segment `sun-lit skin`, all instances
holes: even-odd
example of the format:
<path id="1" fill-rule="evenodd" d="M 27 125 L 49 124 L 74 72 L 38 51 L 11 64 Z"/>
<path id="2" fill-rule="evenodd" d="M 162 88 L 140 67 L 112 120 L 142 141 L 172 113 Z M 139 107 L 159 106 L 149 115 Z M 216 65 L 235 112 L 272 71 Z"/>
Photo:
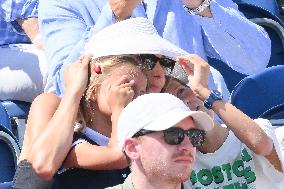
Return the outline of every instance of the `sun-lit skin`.
<path id="1" fill-rule="evenodd" d="M 150 93 L 155 93 L 160 92 L 163 87 L 165 83 L 165 68 L 158 63 L 157 63 L 155 67 L 153 69 L 146 72 L 148 78 L 149 84 L 147 88 L 147 92 Z"/>
<path id="2" fill-rule="evenodd" d="M 145 94 L 147 86 L 147 79 L 144 73 L 137 67 L 133 65 L 129 64 L 118 67 L 110 72 L 110 77 L 105 77 L 104 81 L 102 83 L 100 88 L 98 92 L 97 99 L 99 109 L 103 112 L 108 115 L 111 115 L 111 111 L 109 106 L 107 103 L 108 96 L 109 92 L 108 91 L 111 86 L 111 82 L 112 83 L 117 80 L 123 76 L 127 76 L 127 81 L 131 81 L 132 80 L 134 81 L 134 85 L 132 88 L 134 91 L 134 95 L 133 99 L 140 95 Z"/>
<path id="3" fill-rule="evenodd" d="M 138 168 L 139 166 L 140 171 L 144 172 L 148 179 L 154 183 L 155 181 L 160 179 L 165 181 L 167 183 L 179 183 L 183 181 L 187 180 L 190 175 L 195 158 L 196 148 L 192 146 L 192 144 L 187 136 L 182 143 L 178 145 L 171 145 L 167 144 L 164 140 L 162 131 L 142 136 L 136 139 L 140 142 L 138 142 L 139 163 L 137 163 Z M 173 127 L 179 127 L 185 130 L 196 127 L 191 117 L 188 117 L 177 124 Z"/>
<path id="4" fill-rule="evenodd" d="M 192 90 L 187 86 L 183 85 L 174 79 L 171 79 L 168 84 L 164 90 L 164 92 L 169 93 L 174 95 L 180 99 L 192 110 L 196 111 L 198 110 L 206 112 L 206 113 L 212 117 L 213 117 L 213 111 L 208 109 L 204 107 L 203 102 L 199 99 L 198 99 Z"/>

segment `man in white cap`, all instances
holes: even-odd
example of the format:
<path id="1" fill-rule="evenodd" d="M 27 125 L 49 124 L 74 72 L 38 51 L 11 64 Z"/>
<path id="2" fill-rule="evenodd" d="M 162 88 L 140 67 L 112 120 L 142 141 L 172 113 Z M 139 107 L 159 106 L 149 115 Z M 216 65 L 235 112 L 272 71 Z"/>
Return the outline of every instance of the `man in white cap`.
<path id="1" fill-rule="evenodd" d="M 113 188 L 134 189 L 155 189 L 159 188 L 176 189 L 185 188 L 182 183 L 189 178 L 195 158 L 196 147 L 203 144 L 206 131 L 211 129 L 213 125 L 211 118 L 203 112 L 197 111 L 192 111 L 180 100 L 171 94 L 163 93 L 153 93 L 140 96 L 128 104 L 122 112 L 118 121 L 118 134 L 119 148 L 124 151 L 130 162 L 131 172 L 123 184 L 112 187 Z"/>

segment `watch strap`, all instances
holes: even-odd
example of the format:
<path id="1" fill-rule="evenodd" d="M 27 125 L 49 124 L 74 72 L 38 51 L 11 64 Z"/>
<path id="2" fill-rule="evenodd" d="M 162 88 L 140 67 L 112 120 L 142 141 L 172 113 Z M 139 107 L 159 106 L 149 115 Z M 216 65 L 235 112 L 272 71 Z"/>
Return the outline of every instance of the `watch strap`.
<path id="1" fill-rule="evenodd" d="M 204 100 L 204 105 L 207 109 L 211 109 L 214 102 L 218 100 L 222 100 L 222 96 L 220 92 L 216 90 L 211 90 L 210 94 L 208 98 L 209 99 Z"/>

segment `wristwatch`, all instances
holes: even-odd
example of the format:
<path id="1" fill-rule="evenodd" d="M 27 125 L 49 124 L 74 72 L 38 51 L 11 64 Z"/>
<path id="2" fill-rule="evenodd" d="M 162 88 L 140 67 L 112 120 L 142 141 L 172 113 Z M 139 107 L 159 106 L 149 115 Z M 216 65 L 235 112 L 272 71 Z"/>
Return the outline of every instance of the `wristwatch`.
<path id="1" fill-rule="evenodd" d="M 211 90 L 210 95 L 208 98 L 209 99 L 204 100 L 204 105 L 207 109 L 211 109 L 214 102 L 218 100 L 222 100 L 222 98 L 223 98 L 221 93 L 219 91 L 215 90 Z"/>
<path id="2" fill-rule="evenodd" d="M 210 6 L 212 0 L 204 0 L 197 8 L 193 9 L 191 9 L 184 5 L 185 6 L 183 6 L 186 11 L 193 15 L 194 15 L 198 14 L 202 12 L 209 6 Z"/>

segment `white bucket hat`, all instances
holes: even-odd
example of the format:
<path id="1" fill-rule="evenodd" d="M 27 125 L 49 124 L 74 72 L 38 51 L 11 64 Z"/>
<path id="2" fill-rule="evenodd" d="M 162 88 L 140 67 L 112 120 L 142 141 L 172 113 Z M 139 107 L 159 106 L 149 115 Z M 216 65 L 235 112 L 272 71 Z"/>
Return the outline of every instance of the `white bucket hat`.
<path id="1" fill-rule="evenodd" d="M 92 54 L 94 58 L 111 55 L 136 54 L 157 54 L 166 56 L 174 59 L 180 55 L 187 55 L 188 53 L 180 48 L 176 46 L 160 36 L 153 25 L 148 19 L 140 17 L 132 18 L 116 23 L 105 28 L 99 32 L 92 36 L 86 45 L 86 51 Z"/>
<path id="2" fill-rule="evenodd" d="M 184 119 L 189 116 L 192 117 L 195 123 L 198 128 L 207 131 L 213 129 L 213 121 L 205 112 L 199 111 L 191 111 L 181 100 L 174 96 L 170 94 L 166 93 L 151 93 L 149 94 L 145 94 L 138 97 L 128 104 L 123 110 L 119 118 L 117 128 L 118 147 L 123 150 L 125 139 L 133 137 L 134 133 L 135 134 L 142 129 L 153 131 L 161 131 L 169 128 L 173 126 Z"/>

